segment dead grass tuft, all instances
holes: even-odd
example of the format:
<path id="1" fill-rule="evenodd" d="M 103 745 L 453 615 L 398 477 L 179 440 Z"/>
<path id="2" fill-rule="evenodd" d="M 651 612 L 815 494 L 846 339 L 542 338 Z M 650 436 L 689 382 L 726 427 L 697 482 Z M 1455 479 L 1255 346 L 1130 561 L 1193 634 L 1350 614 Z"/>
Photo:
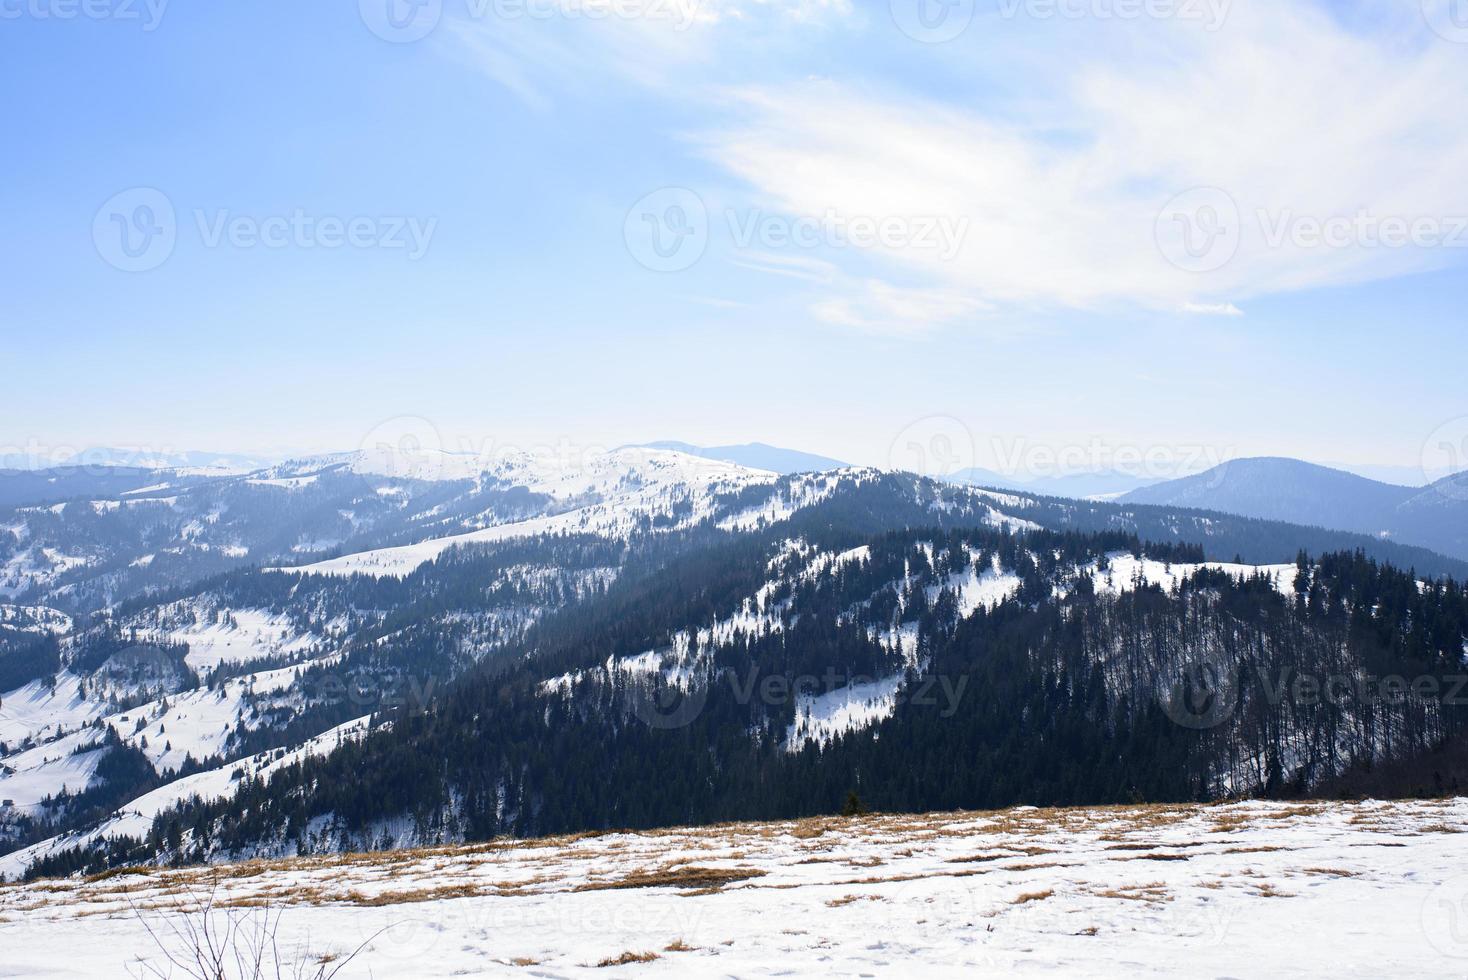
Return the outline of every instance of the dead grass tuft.
<path id="1" fill-rule="evenodd" d="M 759 869 L 720 869 L 690 866 L 681 866 L 676 868 L 629 875 L 619 880 L 603 882 L 589 882 L 577 886 L 572 890 L 579 892 L 586 891 L 661 887 L 703 889 L 719 889 L 731 883 L 764 876 L 769 872 Z"/>
<path id="2" fill-rule="evenodd" d="M 1053 889 L 1043 891 L 1024 893 L 1011 901 L 1010 905 L 1020 905 L 1032 902 L 1045 900 L 1053 896 L 1055 893 Z"/>
<path id="3" fill-rule="evenodd" d="M 658 953 L 647 951 L 642 952 L 626 951 L 617 956 L 604 959 L 598 962 L 595 966 L 602 968 L 627 965 L 635 963 L 647 963 L 652 962 L 660 958 Z"/>

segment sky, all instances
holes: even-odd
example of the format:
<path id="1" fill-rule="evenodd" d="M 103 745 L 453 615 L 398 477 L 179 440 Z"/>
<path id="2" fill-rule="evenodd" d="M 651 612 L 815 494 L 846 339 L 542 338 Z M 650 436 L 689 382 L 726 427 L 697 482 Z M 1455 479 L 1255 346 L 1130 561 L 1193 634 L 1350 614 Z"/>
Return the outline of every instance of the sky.
<path id="1" fill-rule="evenodd" d="M 708 445 L 761 440 L 866 464 L 903 465 L 905 454 L 942 451 L 979 466 L 1036 472 L 1127 463 L 1185 470 L 1236 456 L 1288 455 L 1410 477 L 1468 466 L 1468 122 L 1468 0 L 881 0 L 342 0 L 188 4 L 155 0 L 0 0 L 0 118 L 7 168 L 0 190 L 0 322 L 7 368 L 0 391 L 0 449 L 57 454 L 96 445 L 275 453 L 353 449 L 404 425 L 456 450 L 677 439 Z"/>

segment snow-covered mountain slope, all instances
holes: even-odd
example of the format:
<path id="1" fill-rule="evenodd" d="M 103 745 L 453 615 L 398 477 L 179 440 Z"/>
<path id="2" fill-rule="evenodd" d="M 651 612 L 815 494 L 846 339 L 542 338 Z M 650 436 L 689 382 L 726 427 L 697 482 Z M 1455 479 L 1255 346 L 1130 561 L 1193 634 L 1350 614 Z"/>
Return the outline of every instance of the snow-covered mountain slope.
<path id="1" fill-rule="evenodd" d="M 106 469 L 101 476 L 21 474 L 35 499 L 6 508 L 0 493 L 0 602 L 49 606 L 74 615 L 104 609 L 150 589 L 173 589 L 237 568 L 315 566 L 323 573 L 362 572 L 401 575 L 452 546 L 554 533 L 627 534 L 689 527 L 716 513 L 730 531 L 785 518 L 842 485 L 872 480 L 876 471 L 851 469 L 790 477 L 675 451 L 627 448 L 610 452 L 464 454 L 386 446 L 292 461 L 245 474 L 225 475 L 184 470 L 126 471 Z M 1289 560 L 1291 546 L 1317 551 L 1353 546 L 1429 574 L 1468 573 L 1468 565 L 1367 536 L 1347 543 L 1345 536 L 1194 513 L 1040 499 L 1028 493 L 993 494 L 991 519 L 1009 526 L 1130 530 L 1149 540 L 1186 540 L 1215 543 L 1219 559 L 1242 553 L 1247 561 Z"/>
<path id="2" fill-rule="evenodd" d="M 274 772 L 339 747 L 345 741 L 360 737 L 366 730 L 370 719 L 365 717 L 339 725 L 288 751 L 278 750 L 246 757 L 225 765 L 184 776 L 128 802 L 105 819 L 83 831 L 68 833 L 0 856 L 0 881 L 18 877 L 34 862 L 66 848 L 84 846 L 115 836 L 141 837 L 148 832 L 157 814 L 190 799 L 214 800 L 231 794 L 241 778 L 267 779 Z M 59 772 L 43 772 L 39 766 L 23 770 L 14 778 L 0 781 L 0 792 L 39 792 L 42 778 L 52 783 L 61 778 L 78 779 L 84 787 L 102 749 L 69 756 Z"/>
<path id="3" fill-rule="evenodd" d="M 946 661 L 956 637 L 997 615 L 1083 602 L 1194 591 L 1201 611 L 1214 593 L 1239 593 L 1250 606 L 1264 602 L 1245 582 L 1256 578 L 1278 602 L 1293 602 L 1298 566 L 1280 563 L 1321 541 L 1355 545 L 1355 538 L 1237 519 L 953 487 L 907 475 L 856 469 L 784 476 L 667 450 L 621 449 L 575 462 L 509 453 L 494 459 L 382 448 L 286 463 L 239 477 L 190 482 L 172 475 L 109 500 L 74 501 L 20 509 L 18 538 L 31 547 L 111 541 L 111 553 L 26 590 L 30 604 L 0 607 L 0 728 L 0 798 L 25 802 L 0 817 L 0 840 L 65 863 L 66 841 L 113 846 L 101 828 L 133 799 L 249 758 L 292 749 L 359 717 L 422 711 L 482 665 L 514 676 L 501 697 L 549 727 L 566 718 L 588 726 L 653 716 L 643 702 L 669 692 L 719 705 L 729 686 L 776 675 L 801 682 L 772 711 L 751 713 L 749 695 L 728 710 L 746 713 L 741 736 L 795 761 L 902 725 L 917 693 L 957 701 L 971 666 Z M 322 824 L 269 840 L 185 843 L 189 856 L 217 857 L 239 844 L 269 853 L 301 845 L 372 847 L 374 831 L 325 813 Z M 406 842 L 446 840 L 467 834 L 462 805 L 437 802 Z M 1106 667 L 1106 696 L 1155 703 L 1167 681 Z M 1135 652 L 1111 644 L 1117 626 L 1103 617 L 1078 657 L 1135 664 Z M 1207 786 L 1244 786 L 1266 762 L 1255 745 L 1230 773 L 1199 767 Z M 534 833 L 540 820 L 504 786 L 492 823 Z M 227 554 L 244 548 L 243 567 L 188 564 L 151 577 L 166 553 Z M 1275 759 L 1288 774 L 1307 770 L 1305 757 Z M 34 602 L 35 596 L 76 604 L 71 613 Z M 1191 640 L 1166 635 L 1168 657 Z M 114 597 L 97 614 L 81 614 L 103 595 Z M 205 567 L 222 571 L 180 583 Z M 1318 769 L 1337 773 L 1345 756 Z"/>
<path id="4" fill-rule="evenodd" d="M 113 496 L 63 499 L 0 510 L 0 597 L 89 613 L 150 588 L 174 587 L 234 568 L 265 564 L 296 565 L 303 557 L 359 553 L 482 532 L 477 541 L 559 531 L 602 533 L 684 525 L 707 517 L 721 496 L 775 481 L 774 474 L 675 452 L 635 449 L 562 458 L 549 454 L 506 453 L 491 457 L 385 447 L 289 462 L 247 474 L 198 476 L 171 469 L 133 478 Z"/>
<path id="5" fill-rule="evenodd" d="M 97 977 L 168 968 L 168 957 L 189 957 L 189 931 L 236 937 L 241 950 L 266 922 L 266 971 L 305 976 L 329 958 L 341 979 L 389 976 L 714 977 L 771 975 L 984 977 L 1369 976 L 1416 978 L 1459 977 L 1468 942 L 1454 916 L 1468 894 L 1460 857 L 1468 800 L 1422 802 L 1123 807 L 828 818 L 492 843 L 468 847 L 123 873 L 96 880 L 46 881 L 0 890 L 0 940 L 7 969 L 18 976 Z M 58 947 L 69 950 L 64 968 L 54 958 Z"/>
<path id="6" fill-rule="evenodd" d="M 852 465 L 830 457 L 758 443 L 704 447 L 676 441 L 661 441 L 646 444 L 644 448 L 675 451 L 691 455 L 724 461 L 751 468 L 764 470 L 784 475 L 827 471 L 846 468 Z"/>
<path id="7" fill-rule="evenodd" d="M 692 527 L 715 515 L 721 495 L 736 495 L 750 488 L 774 484 L 775 475 L 671 451 L 627 448 L 589 458 L 584 466 L 568 469 L 542 469 L 524 456 L 503 461 L 491 472 L 492 478 L 546 497 L 549 513 L 523 520 L 514 520 L 392 548 L 371 550 L 284 570 L 301 574 L 403 576 L 452 548 L 546 535 L 575 533 L 622 539 L 633 533 L 655 528 L 664 530 Z M 391 469 L 399 465 L 378 459 L 358 458 L 350 465 Z"/>

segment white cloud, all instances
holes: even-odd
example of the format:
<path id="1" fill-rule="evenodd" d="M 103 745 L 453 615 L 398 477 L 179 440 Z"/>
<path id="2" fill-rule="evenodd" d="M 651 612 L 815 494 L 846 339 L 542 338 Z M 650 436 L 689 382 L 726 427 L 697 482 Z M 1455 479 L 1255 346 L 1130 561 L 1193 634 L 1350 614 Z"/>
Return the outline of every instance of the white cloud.
<path id="1" fill-rule="evenodd" d="M 691 135 L 707 158 L 745 186 L 745 206 L 807 217 L 964 219 L 966 232 L 955 256 L 944 250 L 875 245 L 800 264 L 742 252 L 737 265 L 831 284 L 811 308 L 820 320 L 863 328 L 954 321 L 992 307 L 1154 308 L 1197 315 L 1239 315 L 1235 302 L 1268 294 L 1362 282 L 1441 268 L 1468 253 L 1444 248 L 1319 245 L 1315 226 L 1335 220 L 1360 223 L 1468 220 L 1468 129 L 1459 118 L 1468 98 L 1468 47 L 1447 43 L 1429 29 L 1415 0 L 1372 8 L 1369 28 L 1307 0 L 1232 0 L 1222 27 L 1211 32 L 1188 20 L 977 22 L 961 40 L 927 50 L 896 30 L 885 15 L 860 16 L 846 0 L 671 0 L 688 18 L 565 18 L 455 25 L 466 50 L 487 75 L 539 108 L 552 104 L 551 91 L 630 82 L 696 108 L 708 120 Z M 825 67 L 839 81 L 811 80 L 799 57 L 783 58 L 832 23 L 848 29 L 850 52 Z M 1169 201 L 1198 187 L 1210 209 L 1166 216 Z M 992 75 L 962 70 L 969 51 Z M 995 64 L 1017 73 L 995 91 Z M 891 68 L 921 50 L 923 68 Z M 927 284 L 883 294 L 889 281 Z M 941 63 L 941 86 L 923 71 Z M 753 80 L 717 88 L 730 75 Z"/>
<path id="2" fill-rule="evenodd" d="M 445 21 L 460 53 L 489 78 L 538 109 L 549 106 L 551 90 L 586 91 L 612 80 L 691 96 L 703 72 L 717 60 L 721 45 L 747 43 L 752 33 L 781 36 L 843 22 L 853 13 L 849 0 L 514 0 L 469 0 L 466 15 Z"/>
<path id="3" fill-rule="evenodd" d="M 1168 309 L 1219 306 L 1225 300 L 1395 276 L 1443 266 L 1453 258 L 1446 249 L 1321 245 L 1294 231 L 1333 218 L 1410 221 L 1468 216 L 1468 131 L 1459 118 L 1468 98 L 1468 59 L 1463 48 L 1432 39 L 1418 18 L 1411 33 L 1378 27 L 1371 37 L 1359 36 L 1311 5 L 1239 0 L 1223 29 L 1211 34 L 1179 23 L 1138 25 L 1134 57 L 1054 67 L 1059 90 L 1034 96 L 1033 114 L 1019 119 L 964 108 L 966 94 L 921 102 L 883 89 L 820 81 L 770 88 L 752 85 L 732 91 L 741 119 L 706 133 L 707 154 L 751 186 L 755 198 L 792 213 L 878 216 L 963 215 L 971 222 L 960 255 L 950 263 L 919 249 L 891 250 L 882 257 L 982 301 L 1091 307 L 1121 303 Z M 1158 221 L 1166 203 L 1181 191 L 1219 187 L 1237 205 L 1238 222 L 1223 208 L 1219 229 L 1231 260 L 1180 269 L 1158 245 Z M 838 320 L 846 308 L 835 302 L 825 312 Z M 1280 244 L 1269 241 L 1283 225 L 1291 231 Z"/>
<path id="4" fill-rule="evenodd" d="M 855 287 L 844 288 L 840 295 L 811 304 L 811 313 L 818 321 L 871 333 L 892 334 L 912 334 L 934 326 L 948 324 L 987 311 L 991 306 L 974 297 L 950 290 L 897 287 L 883 280 L 869 279 Z"/>

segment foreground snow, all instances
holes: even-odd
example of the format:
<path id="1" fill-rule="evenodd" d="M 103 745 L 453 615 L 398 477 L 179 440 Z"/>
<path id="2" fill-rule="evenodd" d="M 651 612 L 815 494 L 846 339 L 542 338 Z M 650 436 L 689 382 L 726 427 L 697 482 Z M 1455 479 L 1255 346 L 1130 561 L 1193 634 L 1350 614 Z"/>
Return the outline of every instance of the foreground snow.
<path id="1" fill-rule="evenodd" d="M 0 889 L 0 976 L 123 976 L 140 971 L 139 957 L 167 970 L 150 929 L 176 952 L 192 907 L 212 896 L 216 927 L 231 918 L 247 931 L 279 913 L 277 945 L 290 968 L 363 947 L 338 976 L 899 976 L 1461 976 L 1468 965 L 1465 864 L 1468 799 L 1430 802 L 1296 805 L 1256 802 L 1209 807 L 1159 806 L 824 819 L 560 839 L 118 875 L 94 881 L 45 882 Z"/>

